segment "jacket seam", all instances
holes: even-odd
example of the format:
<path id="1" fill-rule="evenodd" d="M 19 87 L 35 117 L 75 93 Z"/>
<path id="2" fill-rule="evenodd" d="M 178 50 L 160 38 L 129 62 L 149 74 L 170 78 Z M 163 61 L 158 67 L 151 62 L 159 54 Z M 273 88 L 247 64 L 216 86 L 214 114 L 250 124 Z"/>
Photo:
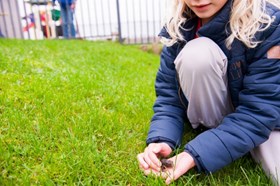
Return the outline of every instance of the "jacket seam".
<path id="1" fill-rule="evenodd" d="M 228 152 L 229 156 L 230 154 L 231 160 L 232 162 L 233 160 L 233 158 L 230 152 L 227 147 L 221 139 L 220 137 L 210 130 L 210 132 L 214 134 L 220 141 Z"/>

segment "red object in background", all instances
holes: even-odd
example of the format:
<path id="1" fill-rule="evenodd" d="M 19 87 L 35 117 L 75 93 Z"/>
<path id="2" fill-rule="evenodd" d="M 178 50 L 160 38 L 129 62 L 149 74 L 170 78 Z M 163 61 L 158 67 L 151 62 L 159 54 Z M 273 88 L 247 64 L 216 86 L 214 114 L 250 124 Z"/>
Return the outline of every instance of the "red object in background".
<path id="1" fill-rule="evenodd" d="M 25 20 L 29 19 L 30 21 L 29 25 L 28 23 L 27 26 L 23 27 L 23 31 L 27 31 L 31 28 L 35 26 L 35 21 L 34 14 L 32 13 L 30 14 L 29 15 L 22 18 L 23 19 L 27 19 Z"/>

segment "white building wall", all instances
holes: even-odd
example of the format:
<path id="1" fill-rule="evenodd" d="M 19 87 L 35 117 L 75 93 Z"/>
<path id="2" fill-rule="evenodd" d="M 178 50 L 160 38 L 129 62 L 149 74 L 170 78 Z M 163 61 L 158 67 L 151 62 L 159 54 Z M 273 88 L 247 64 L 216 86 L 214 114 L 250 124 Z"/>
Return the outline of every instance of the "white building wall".
<path id="1" fill-rule="evenodd" d="M 21 22 L 21 18 L 19 14 L 18 0 L 0 0 L 0 29 L 3 35 L 8 38 L 23 38 L 23 35 Z"/>

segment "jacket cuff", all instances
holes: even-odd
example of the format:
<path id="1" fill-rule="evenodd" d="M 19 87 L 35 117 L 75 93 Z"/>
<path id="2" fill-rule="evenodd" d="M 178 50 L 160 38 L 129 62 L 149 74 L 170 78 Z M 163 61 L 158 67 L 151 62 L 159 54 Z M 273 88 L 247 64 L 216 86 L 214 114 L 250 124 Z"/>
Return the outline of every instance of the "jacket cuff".
<path id="1" fill-rule="evenodd" d="M 202 133 L 188 143 L 186 146 L 187 149 L 192 149 L 192 153 L 195 155 L 198 154 L 196 158 L 206 173 L 212 173 L 218 170 L 232 162 L 233 160 L 232 156 L 229 151 L 227 146 L 223 145 L 227 142 L 233 138 L 225 139 L 223 132 L 217 133 L 217 130 L 213 129 L 212 129 Z M 221 137 L 224 141 L 224 143 L 222 142 Z"/>
<path id="2" fill-rule="evenodd" d="M 151 143 L 165 143 L 169 145 L 171 147 L 172 151 L 176 148 L 177 148 L 176 144 L 175 144 L 170 140 L 168 138 L 162 137 L 155 137 L 147 139 L 146 144 L 149 145 Z"/>
<path id="3" fill-rule="evenodd" d="M 199 173 L 203 172 L 207 173 L 207 172 L 203 164 L 199 155 L 191 146 L 192 145 L 187 144 L 185 147 L 185 150 L 184 151 L 191 155 L 195 162 L 196 168 Z"/>

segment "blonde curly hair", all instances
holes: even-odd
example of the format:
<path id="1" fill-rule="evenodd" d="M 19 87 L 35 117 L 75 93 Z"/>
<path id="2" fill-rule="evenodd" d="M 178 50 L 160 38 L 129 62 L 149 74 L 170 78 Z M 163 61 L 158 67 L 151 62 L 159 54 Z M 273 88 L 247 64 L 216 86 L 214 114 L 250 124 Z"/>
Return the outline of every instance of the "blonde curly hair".
<path id="1" fill-rule="evenodd" d="M 267 3 L 269 3 L 279 8 L 280 9 L 280 0 L 234 0 L 233 2 L 230 19 L 229 21 L 230 25 L 231 33 L 227 39 L 226 44 L 229 49 L 234 39 L 237 39 L 244 43 L 248 48 L 253 48 L 257 46 L 260 41 L 254 41 L 254 35 L 259 31 L 265 30 L 267 28 L 272 24 L 273 18 L 266 14 L 265 8 Z M 183 0 L 175 0 L 172 15 L 172 19 L 166 24 L 166 28 L 171 38 L 162 42 L 167 45 L 170 46 L 179 41 L 183 41 L 184 39 L 182 33 L 179 31 L 186 28 L 181 28 L 183 24 L 188 20 L 196 16 L 186 4 Z M 265 25 L 265 27 L 262 26 Z"/>

